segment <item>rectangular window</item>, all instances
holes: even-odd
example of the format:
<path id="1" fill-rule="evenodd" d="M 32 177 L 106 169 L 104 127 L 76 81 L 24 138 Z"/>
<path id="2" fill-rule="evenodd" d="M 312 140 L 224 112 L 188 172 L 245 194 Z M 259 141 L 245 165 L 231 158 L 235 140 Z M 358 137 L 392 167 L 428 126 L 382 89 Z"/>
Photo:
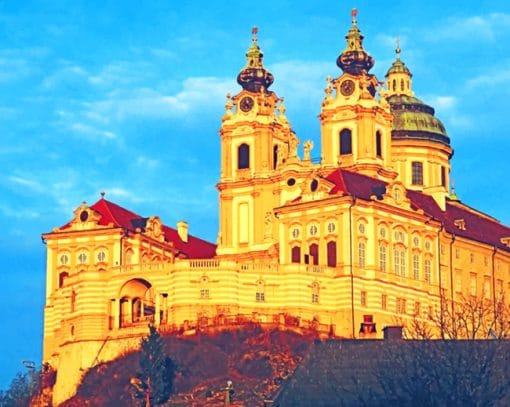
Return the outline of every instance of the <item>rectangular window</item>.
<path id="1" fill-rule="evenodd" d="M 496 282 L 497 301 L 502 301 L 503 299 L 503 280 L 499 279 Z"/>
<path id="2" fill-rule="evenodd" d="M 455 273 L 455 290 L 457 293 L 461 293 L 462 291 L 462 272 L 459 270 L 458 269 Z"/>
<path id="3" fill-rule="evenodd" d="M 386 310 L 387 308 L 387 296 L 386 294 L 382 294 L 381 299 L 381 308 L 382 310 Z"/>
<path id="4" fill-rule="evenodd" d="M 431 282 L 431 261 L 430 259 L 426 259 L 425 262 L 425 275 L 424 277 L 426 282 L 430 284 Z"/>
<path id="5" fill-rule="evenodd" d="M 470 262 L 472 265 L 475 261 L 475 257 L 474 253 L 471 253 L 470 256 Z"/>
<path id="6" fill-rule="evenodd" d="M 359 242 L 358 247 L 358 261 L 359 267 L 365 267 L 365 243 L 363 242 Z"/>
<path id="7" fill-rule="evenodd" d="M 381 244 L 379 247 L 379 267 L 380 271 L 385 272 L 386 272 L 386 246 Z"/>
<path id="8" fill-rule="evenodd" d="M 405 250 L 397 248 L 394 251 L 394 271 L 397 276 L 400 276 L 405 277 L 405 270 L 406 266 L 405 261 Z"/>
<path id="9" fill-rule="evenodd" d="M 490 299 L 491 297 L 491 278 L 487 276 L 485 276 L 484 279 L 484 298 L 486 299 Z"/>
<path id="10" fill-rule="evenodd" d="M 210 295 L 209 289 L 203 288 L 200 291 L 200 298 L 203 299 L 207 299 L 211 296 Z"/>
<path id="11" fill-rule="evenodd" d="M 259 302 L 264 302 L 265 300 L 265 293 L 263 292 L 256 292 L 256 301 Z"/>
<path id="12" fill-rule="evenodd" d="M 414 279 L 419 280 L 420 278 L 420 257 L 418 254 L 414 254 L 413 257 L 413 275 Z"/>
<path id="13" fill-rule="evenodd" d="M 300 263 L 301 259 L 301 250 L 299 246 L 293 246 L 291 250 L 291 262 L 294 263 Z"/>
<path id="14" fill-rule="evenodd" d="M 412 184 L 415 185 L 423 185 L 423 163 L 421 162 L 412 162 Z"/>
<path id="15" fill-rule="evenodd" d="M 441 166 L 441 184 L 444 188 L 445 187 L 447 186 L 446 173 L 446 168 L 443 166 Z"/>
<path id="16" fill-rule="evenodd" d="M 362 308 L 367 306 L 367 292 L 365 291 L 361 291 L 360 300 Z"/>
<path id="17" fill-rule="evenodd" d="M 415 301 L 414 306 L 414 314 L 415 316 L 419 316 L 421 311 L 421 303 L 419 301 Z"/>
<path id="18" fill-rule="evenodd" d="M 460 259 L 460 249 L 455 249 L 455 257 L 456 259 Z"/>
<path id="19" fill-rule="evenodd" d="M 477 277 L 475 273 L 471 273 L 470 276 L 470 295 L 472 296 L 476 296 L 477 294 Z"/>
<path id="20" fill-rule="evenodd" d="M 312 303 L 317 304 L 319 301 L 319 294 L 317 293 L 312 293 Z"/>
<path id="21" fill-rule="evenodd" d="M 402 298 L 397 298 L 396 301 L 396 313 L 399 314 L 405 314 L 406 312 L 406 299 Z"/>

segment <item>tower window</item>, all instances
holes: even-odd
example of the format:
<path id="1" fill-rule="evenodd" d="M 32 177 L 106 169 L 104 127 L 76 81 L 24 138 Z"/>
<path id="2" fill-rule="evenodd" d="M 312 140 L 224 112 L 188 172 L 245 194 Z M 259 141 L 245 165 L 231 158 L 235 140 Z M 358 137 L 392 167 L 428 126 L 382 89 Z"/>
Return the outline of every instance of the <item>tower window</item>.
<path id="1" fill-rule="evenodd" d="M 347 129 L 343 129 L 340 133 L 340 154 L 343 155 L 352 154 L 352 134 L 351 130 Z"/>
<path id="2" fill-rule="evenodd" d="M 336 243 L 335 241 L 331 241 L 327 243 L 327 259 L 328 267 L 336 267 L 337 262 L 336 253 L 337 248 Z"/>
<path id="3" fill-rule="evenodd" d="M 291 250 L 291 262 L 294 263 L 300 263 L 301 261 L 301 248 L 298 246 L 293 246 Z"/>
<path id="4" fill-rule="evenodd" d="M 319 257 L 318 244 L 314 243 L 309 246 L 309 254 L 311 258 L 313 265 L 318 265 L 319 263 Z"/>
<path id="5" fill-rule="evenodd" d="M 380 131 L 377 131 L 376 134 L 376 153 L 377 157 L 382 158 L 382 136 Z"/>
<path id="6" fill-rule="evenodd" d="M 238 148 L 238 169 L 246 169 L 250 168 L 250 148 L 248 144 L 241 144 Z"/>
<path id="7" fill-rule="evenodd" d="M 423 163 L 421 162 L 412 162 L 412 184 L 415 185 L 423 185 Z"/>
<path id="8" fill-rule="evenodd" d="M 441 185 L 444 187 L 446 187 L 446 168 L 443 166 L 441 166 Z"/>
<path id="9" fill-rule="evenodd" d="M 273 169 L 276 169 L 279 164 L 281 164 L 282 163 L 278 163 L 278 145 L 274 145 L 273 148 Z"/>

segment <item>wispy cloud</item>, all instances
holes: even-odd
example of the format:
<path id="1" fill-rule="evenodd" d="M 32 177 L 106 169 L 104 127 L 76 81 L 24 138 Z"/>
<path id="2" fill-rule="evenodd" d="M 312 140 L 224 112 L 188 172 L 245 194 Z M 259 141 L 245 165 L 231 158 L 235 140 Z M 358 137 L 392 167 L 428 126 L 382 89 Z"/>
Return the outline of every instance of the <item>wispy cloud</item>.
<path id="1" fill-rule="evenodd" d="M 504 84 L 503 90 L 508 88 L 507 84 L 509 83 L 510 79 L 510 62 L 507 67 L 499 68 L 496 71 L 492 72 L 485 73 L 468 80 L 467 82 L 467 86 L 469 90 L 475 90 L 482 86 L 491 88 L 501 90 L 501 85 Z"/>
<path id="2" fill-rule="evenodd" d="M 442 21 L 426 34 L 426 39 L 434 42 L 446 40 L 461 41 L 466 40 L 478 42 L 483 41 L 491 41 L 509 32 L 510 30 L 510 14 L 500 13 L 492 13 L 487 15 L 480 15 L 461 18 L 457 17 L 452 17 Z"/>

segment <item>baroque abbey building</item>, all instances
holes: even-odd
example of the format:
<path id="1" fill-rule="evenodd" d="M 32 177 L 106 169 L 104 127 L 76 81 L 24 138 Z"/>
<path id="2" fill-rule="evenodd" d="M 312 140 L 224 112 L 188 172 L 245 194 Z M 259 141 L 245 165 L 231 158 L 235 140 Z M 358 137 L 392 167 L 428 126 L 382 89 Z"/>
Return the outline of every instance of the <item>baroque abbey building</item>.
<path id="1" fill-rule="evenodd" d="M 47 272 L 43 359 L 57 369 L 56 403 L 71 397 L 85 370 L 137 346 L 150 322 L 166 333 L 183 333 L 255 322 L 280 329 L 313 330 L 322 335 L 347 338 L 382 337 L 382 327 L 423 317 L 438 311 L 442 296 L 452 300 L 467 296 L 481 296 L 494 303 L 510 292 L 510 229 L 493 218 L 460 202 L 449 190 L 450 159 L 453 153 L 446 130 L 433 109 L 414 96 L 411 73 L 400 57 L 400 48 L 382 83 L 370 71 L 375 62 L 363 47 L 363 40 L 354 12 L 345 50 L 338 57 L 339 77 L 328 78 L 319 117 L 321 134 L 320 162 L 311 161 L 312 142 L 302 141 L 302 156 L 298 155 L 299 140 L 285 114 L 284 100 L 270 90 L 274 78 L 264 65 L 255 30 L 245 66 L 236 78 L 242 89 L 234 96 L 228 95 L 220 130 L 221 158 L 217 188 L 219 192 L 219 234 L 215 245 L 188 234 L 188 224 L 180 221 L 175 228 L 164 225 L 158 216 L 143 217 L 102 197 L 94 205 L 82 204 L 68 223 L 42 235 L 47 246 Z"/>

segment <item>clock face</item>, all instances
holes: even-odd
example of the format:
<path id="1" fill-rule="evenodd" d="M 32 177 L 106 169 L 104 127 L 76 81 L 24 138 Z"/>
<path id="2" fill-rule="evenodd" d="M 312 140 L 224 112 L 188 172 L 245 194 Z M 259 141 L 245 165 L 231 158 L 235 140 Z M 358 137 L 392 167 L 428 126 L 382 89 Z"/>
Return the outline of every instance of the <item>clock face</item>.
<path id="1" fill-rule="evenodd" d="M 242 98 L 239 104 L 240 108 L 243 112 L 247 112 L 251 110 L 254 104 L 253 98 L 246 96 Z"/>
<path id="2" fill-rule="evenodd" d="M 353 80 L 347 79 L 341 83 L 340 90 L 343 96 L 349 96 L 354 92 L 355 88 L 355 84 Z"/>

